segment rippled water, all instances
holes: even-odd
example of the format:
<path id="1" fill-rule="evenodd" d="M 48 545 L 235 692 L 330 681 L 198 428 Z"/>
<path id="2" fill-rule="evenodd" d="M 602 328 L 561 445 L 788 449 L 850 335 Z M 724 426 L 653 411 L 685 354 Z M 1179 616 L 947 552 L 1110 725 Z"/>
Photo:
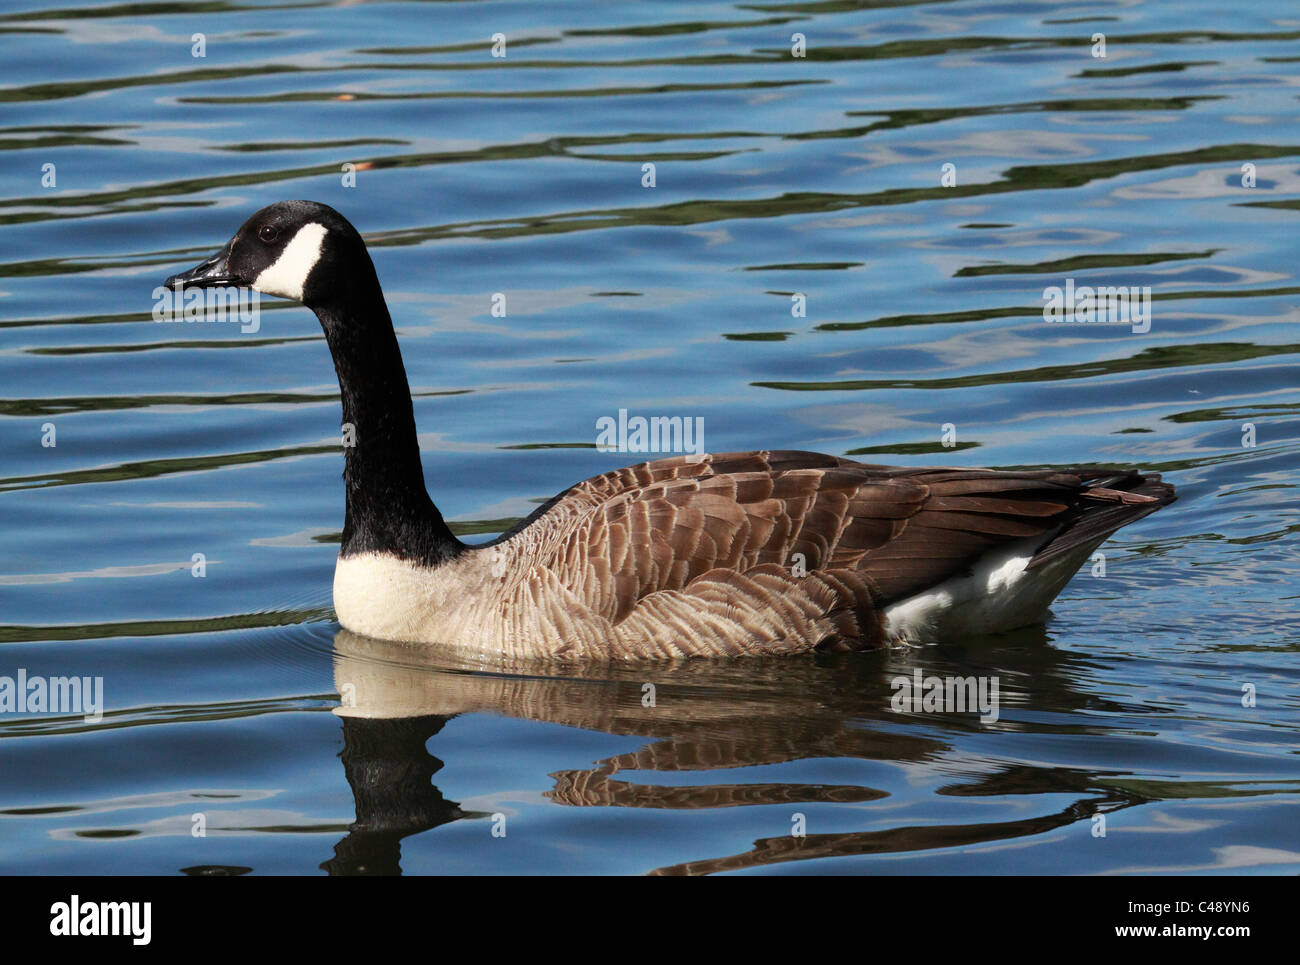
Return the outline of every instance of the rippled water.
<path id="1" fill-rule="evenodd" d="M 103 676 L 104 716 L 0 713 L 0 868 L 12 872 L 871 872 L 1298 872 L 1300 685 L 1296 216 L 1300 201 L 1296 9 L 1293 4 L 955 2 L 682 4 L 103 2 L 12 0 L 0 26 L 0 674 Z M 404 345 L 431 491 L 462 535 L 494 534 L 573 481 L 635 459 L 594 451 L 595 420 L 618 412 L 703 416 L 707 449 L 804 448 L 898 463 L 1012 466 L 1120 462 L 1166 473 L 1181 500 L 1108 542 L 1104 578 L 1082 570 L 1046 625 L 1008 636 L 877 654 L 631 668 L 482 672 L 435 654 L 349 638 L 331 620 L 330 583 L 342 513 L 337 386 L 318 323 L 302 306 L 266 302 L 256 333 L 230 325 L 154 323 L 154 286 L 217 248 L 256 207 L 291 196 L 334 204 L 366 233 Z M 1043 291 L 1066 283 L 1151 287 L 1151 330 L 1044 323 Z M 922 674 L 999 677 L 1001 715 L 894 713 L 892 679 Z M 806 36 L 807 57 L 791 57 L 791 34 Z"/>

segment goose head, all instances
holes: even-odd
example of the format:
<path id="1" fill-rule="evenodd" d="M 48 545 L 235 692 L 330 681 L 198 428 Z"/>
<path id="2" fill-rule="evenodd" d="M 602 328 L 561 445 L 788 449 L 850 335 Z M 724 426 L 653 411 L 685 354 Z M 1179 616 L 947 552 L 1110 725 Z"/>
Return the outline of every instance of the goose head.
<path id="1" fill-rule="evenodd" d="M 297 200 L 276 202 L 254 213 L 219 252 L 189 270 L 169 277 L 164 284 L 169 288 L 245 287 L 267 295 L 289 298 L 315 309 L 347 293 L 339 290 L 360 274 L 354 270 L 359 263 L 373 269 L 363 241 L 356 229 L 333 208 L 316 202 Z"/>
<path id="2" fill-rule="evenodd" d="M 360 233 L 341 215 L 326 204 L 297 200 L 276 202 L 253 214 L 218 253 L 187 271 L 169 277 L 164 284 L 169 289 L 236 287 L 299 301 L 312 310 L 322 326 L 338 378 L 343 422 L 352 441 L 344 446 L 347 502 L 341 549 L 342 556 L 373 552 L 434 565 L 455 556 L 464 549 L 434 507 L 425 487 L 411 397 L 398 342 L 375 269 Z"/>

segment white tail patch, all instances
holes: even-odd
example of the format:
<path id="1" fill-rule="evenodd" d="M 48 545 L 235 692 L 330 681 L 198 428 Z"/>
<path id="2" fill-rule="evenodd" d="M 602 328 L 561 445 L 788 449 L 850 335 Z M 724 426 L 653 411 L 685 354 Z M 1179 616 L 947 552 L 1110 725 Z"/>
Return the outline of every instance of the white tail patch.
<path id="1" fill-rule="evenodd" d="M 1056 596 L 1105 537 L 1081 546 L 1062 557 L 1030 570 L 1027 566 L 1044 541 L 1038 536 L 986 554 L 975 562 L 969 574 L 958 575 L 885 609 L 886 637 L 894 642 L 928 643 L 947 638 L 1002 632 L 1039 622 Z"/>
<path id="2" fill-rule="evenodd" d="M 262 293 L 301 301 L 307 279 L 320 257 L 327 229 L 319 223 L 312 222 L 301 227 L 285 247 L 276 261 L 258 275 L 251 287 Z"/>
<path id="3" fill-rule="evenodd" d="M 885 612 L 887 636 L 894 640 L 923 643 L 951 636 L 1000 632 L 1038 621 L 1060 587 L 1055 585 L 1055 572 L 1044 582 L 1042 573 L 1026 574 L 1028 563 L 1043 541 L 1040 537 L 984 554 L 974 563 L 970 573 L 956 576 L 887 608 Z M 1072 568 L 1065 575 L 1065 579 L 1074 572 Z"/>

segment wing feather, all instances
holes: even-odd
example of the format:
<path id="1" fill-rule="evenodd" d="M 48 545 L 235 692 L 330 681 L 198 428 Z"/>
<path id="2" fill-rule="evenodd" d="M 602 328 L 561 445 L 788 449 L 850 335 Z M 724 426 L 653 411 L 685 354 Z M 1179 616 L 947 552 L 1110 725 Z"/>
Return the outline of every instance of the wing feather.
<path id="1" fill-rule="evenodd" d="M 1142 505 L 1156 498 L 1101 487 L 1107 485 L 1139 487 L 1145 477 L 1092 471 L 1028 471 L 872 466 L 822 454 L 784 451 L 673 458 L 631 466 L 585 480 L 556 498 L 508 537 L 520 573 L 565 586 L 586 608 L 617 626 L 650 597 L 658 623 L 719 637 L 740 624 L 774 648 L 782 626 L 817 626 L 831 637 L 878 641 L 881 608 L 968 570 L 979 557 L 1003 544 L 1025 541 L 1042 549 L 1090 509 L 1096 522 L 1085 528 L 1088 535 L 1152 509 Z M 659 639 L 654 652 L 672 652 L 673 645 Z"/>

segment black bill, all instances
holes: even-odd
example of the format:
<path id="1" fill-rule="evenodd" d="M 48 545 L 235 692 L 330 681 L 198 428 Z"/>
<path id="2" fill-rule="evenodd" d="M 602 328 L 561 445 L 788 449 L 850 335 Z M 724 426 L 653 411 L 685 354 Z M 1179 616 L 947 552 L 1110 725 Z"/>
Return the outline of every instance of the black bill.
<path id="1" fill-rule="evenodd" d="M 165 287 L 175 289 L 186 287 L 205 288 L 227 286 L 241 286 L 243 282 L 228 271 L 227 262 L 229 251 L 228 247 L 220 252 L 191 269 L 168 277 L 164 283 Z"/>

